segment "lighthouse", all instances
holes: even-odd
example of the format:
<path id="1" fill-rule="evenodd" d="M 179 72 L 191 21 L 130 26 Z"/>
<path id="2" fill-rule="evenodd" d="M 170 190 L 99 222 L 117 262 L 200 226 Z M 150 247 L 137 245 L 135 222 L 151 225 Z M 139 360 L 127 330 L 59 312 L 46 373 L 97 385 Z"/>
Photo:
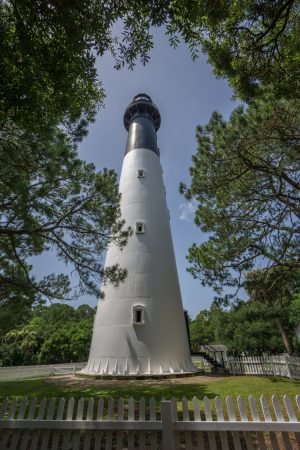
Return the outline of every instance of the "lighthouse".
<path id="1" fill-rule="evenodd" d="M 82 372 L 83 374 L 104 377 L 152 377 L 175 376 L 181 374 L 192 374 L 198 370 L 192 365 L 178 277 L 170 227 L 170 222 L 156 133 L 159 129 L 161 120 L 159 111 L 148 95 L 140 94 L 135 96 L 126 109 L 124 116 L 124 125 L 128 133 L 128 137 L 119 185 L 121 196 L 121 213 L 126 225 L 131 227 L 133 231 L 125 248 L 121 250 L 115 245 L 111 245 L 108 249 L 105 263 L 107 267 L 117 263 L 128 271 L 125 281 L 116 286 L 108 282 L 101 287 L 105 297 L 99 301 L 94 323 L 93 334 L 88 363 Z"/>

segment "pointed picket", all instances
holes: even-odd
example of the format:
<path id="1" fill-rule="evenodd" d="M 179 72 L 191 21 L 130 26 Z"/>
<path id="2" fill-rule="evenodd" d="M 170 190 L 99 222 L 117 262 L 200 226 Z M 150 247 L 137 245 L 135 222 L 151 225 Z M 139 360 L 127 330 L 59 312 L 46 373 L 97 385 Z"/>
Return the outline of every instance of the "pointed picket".
<path id="1" fill-rule="evenodd" d="M 240 396 L 238 396 L 237 401 L 240 415 L 242 423 L 243 422 L 248 422 L 248 418 L 247 416 L 245 404 L 244 399 Z M 247 450 L 254 450 L 253 442 L 252 441 L 251 435 L 250 433 L 245 431 L 244 434 L 245 439 L 247 448 Z"/>
<path id="2" fill-rule="evenodd" d="M 62 397 L 59 401 L 56 417 L 56 420 L 62 420 L 63 418 L 64 411 L 65 405 L 65 399 L 63 398 Z M 54 430 L 53 435 L 51 450 L 57 450 L 57 449 L 59 446 L 60 430 Z"/>
<path id="3" fill-rule="evenodd" d="M 27 449 L 30 436 L 31 430 L 27 429 L 29 430 L 26 429 L 23 434 L 21 442 L 21 448 Z M 34 397 L 31 401 L 29 408 L 29 412 L 27 418 L 28 419 L 33 419 L 36 407 L 37 399 L 35 398 Z"/>
<path id="4" fill-rule="evenodd" d="M 209 398 L 205 396 L 203 400 L 204 404 L 204 409 L 206 421 L 210 421 L 214 420 L 212 418 L 211 406 Z M 209 446 L 210 450 L 217 450 L 216 444 L 215 433 L 216 432 L 208 432 L 209 444 Z"/>
<path id="5" fill-rule="evenodd" d="M 16 412 L 17 408 L 18 400 L 17 398 L 15 399 L 14 399 L 11 405 L 10 411 L 8 417 L 8 419 L 14 419 L 15 417 Z"/>
<path id="6" fill-rule="evenodd" d="M 177 401 L 178 400 L 174 397 L 172 397 L 171 401 L 172 411 L 172 417 L 174 421 L 178 421 Z M 179 449 L 180 447 L 180 433 L 177 431 L 175 431 L 174 434 L 174 445 L 176 449 Z"/>
<path id="7" fill-rule="evenodd" d="M 215 403 L 217 418 L 218 422 L 224 422 L 224 415 L 221 402 L 220 397 L 216 397 L 215 399 Z M 219 433 L 220 435 L 222 450 L 229 450 L 227 434 L 228 433 L 224 431 L 220 431 Z"/>
<path id="8" fill-rule="evenodd" d="M 103 419 L 103 414 L 104 402 L 103 398 L 102 398 L 98 400 L 97 410 L 96 417 L 97 422 L 98 421 L 102 421 Z M 101 430 L 97 430 L 95 433 L 95 447 L 94 445 L 95 450 L 102 448 L 101 445 L 102 436 L 103 434 Z"/>
<path id="9" fill-rule="evenodd" d="M 11 430 L 7 429 L 5 429 L 2 433 L 1 445 L 1 449 L 6 449 L 10 434 L 11 434 Z M 16 397 L 12 402 L 10 406 L 7 419 L 12 419 L 16 416 L 15 415 L 17 408 L 18 400 Z"/>
<path id="10" fill-rule="evenodd" d="M 62 450 L 68 450 L 70 443 L 71 431 L 69 430 L 67 430 L 63 432 L 63 441 Z M 66 420 L 73 420 L 74 402 L 74 398 L 70 398 L 68 402 Z"/>
<path id="11" fill-rule="evenodd" d="M 201 416 L 199 404 L 199 401 L 197 397 L 194 397 L 192 401 L 193 407 L 194 416 L 194 420 L 197 422 L 200 422 L 201 420 Z M 201 431 L 197 431 L 196 434 L 197 448 L 204 449 L 204 439 L 203 432 Z"/>
<path id="12" fill-rule="evenodd" d="M 183 396 L 182 401 L 183 420 L 184 421 L 190 421 L 188 406 L 188 402 L 185 396 L 184 398 Z M 192 448 L 192 443 L 191 432 L 189 431 L 185 431 L 184 434 L 185 441 L 185 445 L 187 450 L 191 450 Z"/>
<path id="13" fill-rule="evenodd" d="M 272 422 L 272 420 L 266 397 L 262 395 L 260 399 L 261 400 L 261 404 L 264 417 L 266 422 Z M 272 448 L 272 450 L 279 450 L 279 447 L 277 439 L 275 432 L 269 432 Z"/>
<path id="14" fill-rule="evenodd" d="M 2 403 L 1 405 L 0 412 L 0 420 L 2 420 L 5 416 L 7 414 L 9 402 L 8 398 L 5 398 Z M 4 442 L 6 434 L 8 439 L 8 430 L 6 430 L 1 432 L 0 435 L 0 448 L 4 450 L 6 446 L 7 443 Z"/>
<path id="15" fill-rule="evenodd" d="M 285 395 L 283 398 L 284 403 L 288 414 L 289 420 L 291 422 L 297 422 L 297 418 L 291 401 L 289 397 Z M 294 433 L 297 444 L 300 449 L 300 433 Z"/>
<path id="16" fill-rule="evenodd" d="M 272 402 L 274 409 L 277 421 L 279 422 L 283 422 L 285 421 L 282 413 L 278 399 L 274 394 L 272 397 Z M 293 450 L 292 447 L 289 437 L 289 433 L 287 432 L 281 432 L 282 438 L 285 446 L 285 450 Z"/>
<path id="17" fill-rule="evenodd" d="M 139 403 L 139 421 L 145 421 L 145 399 L 142 397 L 141 396 Z M 145 450 L 146 438 L 145 432 L 143 431 L 139 431 L 138 436 L 138 448 L 141 450 Z"/>
<path id="18" fill-rule="evenodd" d="M 77 407 L 76 420 L 82 420 L 83 418 L 83 414 L 85 402 L 86 401 L 82 398 L 80 398 L 78 402 Z M 76 430 L 73 434 L 74 434 L 73 439 L 73 443 L 72 450 L 79 450 L 80 440 L 81 435 L 81 431 L 80 430 Z"/>
<path id="19" fill-rule="evenodd" d="M 48 448 L 48 443 L 51 431 L 49 430 L 44 430 L 42 439 L 41 450 L 47 450 Z M 53 419 L 55 403 L 55 399 L 51 399 L 49 403 L 48 408 L 46 419 L 48 420 L 52 420 Z"/>
<path id="20" fill-rule="evenodd" d="M 133 398 L 131 397 L 128 402 L 128 420 L 133 421 L 134 421 L 135 415 L 134 416 L 135 406 L 135 402 Z M 134 450 L 134 431 L 128 431 L 128 450 Z"/>
<path id="21" fill-rule="evenodd" d="M 227 396 L 226 398 L 226 402 L 229 420 L 231 422 L 236 422 L 236 418 L 233 401 L 231 396 Z M 239 434 L 237 431 L 232 431 L 231 433 L 232 435 L 234 447 L 235 450 L 241 450 L 241 446 Z"/>
<path id="22" fill-rule="evenodd" d="M 8 398 L 6 397 L 3 401 L 1 405 L 0 412 L 0 420 L 2 420 L 5 416 L 5 414 L 7 411 L 8 406 L 9 402 Z"/>
<path id="23" fill-rule="evenodd" d="M 113 421 L 114 407 L 114 399 L 110 397 L 108 400 L 108 409 L 107 420 Z M 109 430 L 106 432 L 105 443 L 105 450 L 111 450 L 112 446 L 112 432 L 113 431 Z"/>
<path id="24" fill-rule="evenodd" d="M 124 400 L 121 396 L 118 401 L 118 419 L 119 421 L 123 421 L 124 419 Z M 118 430 L 117 433 L 117 443 L 116 450 L 122 450 L 123 446 L 123 434 L 124 434 L 122 430 Z"/>
<path id="25" fill-rule="evenodd" d="M 18 442 L 21 430 L 19 428 L 12 433 L 11 443 L 10 446 L 11 450 L 17 450 L 18 448 Z M 27 397 L 26 397 L 22 400 L 21 405 L 21 406 L 17 415 L 17 419 L 22 419 L 24 418 L 27 405 Z"/>
<path id="26" fill-rule="evenodd" d="M 260 419 L 256 402 L 255 398 L 253 396 L 249 396 L 249 400 L 250 410 L 252 415 L 253 421 L 259 422 L 261 420 Z M 259 445 L 259 449 L 262 450 L 267 450 L 266 446 L 263 432 L 257 432 L 256 434 Z"/>
<path id="27" fill-rule="evenodd" d="M 93 420 L 94 408 L 94 399 L 92 398 L 91 397 L 88 401 L 87 413 L 86 420 L 88 421 Z M 90 450 L 91 446 L 91 438 L 92 434 L 91 430 L 86 430 L 84 434 L 84 444 L 83 449 L 86 450 Z"/>
<path id="28" fill-rule="evenodd" d="M 151 397 L 149 404 L 150 408 L 150 421 L 154 422 L 157 420 L 156 415 L 156 401 L 154 397 Z M 151 431 L 150 434 L 151 446 L 151 450 L 157 450 L 157 432 L 155 431 Z"/>
<path id="29" fill-rule="evenodd" d="M 42 431 L 37 429 L 33 431 L 32 435 L 32 439 L 31 443 L 30 450 L 36 450 L 37 448 L 39 437 L 42 432 L 40 432 Z M 38 411 L 37 419 L 39 420 L 43 420 L 46 404 L 46 400 L 47 399 L 43 398 L 40 403 L 40 405 Z"/>

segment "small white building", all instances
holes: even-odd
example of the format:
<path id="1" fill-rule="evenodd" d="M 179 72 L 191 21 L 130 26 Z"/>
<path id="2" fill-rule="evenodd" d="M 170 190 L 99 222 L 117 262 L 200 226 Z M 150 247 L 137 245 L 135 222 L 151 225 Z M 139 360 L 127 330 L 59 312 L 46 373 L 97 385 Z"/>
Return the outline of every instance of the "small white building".
<path id="1" fill-rule="evenodd" d="M 125 111 L 124 124 L 129 134 L 120 179 L 121 207 L 122 216 L 128 226 L 132 226 L 133 232 L 127 245 L 122 251 L 113 244 L 108 250 L 105 265 L 109 266 L 117 263 L 128 270 L 128 275 L 125 281 L 116 287 L 109 283 L 103 286 L 104 298 L 99 301 L 94 323 L 93 335 L 88 363 L 82 372 L 87 375 L 112 376 L 159 376 L 197 372 L 193 365 L 191 359 L 171 234 L 169 212 L 167 207 L 156 133 L 160 125 L 160 114 L 150 97 L 139 93 Z"/>

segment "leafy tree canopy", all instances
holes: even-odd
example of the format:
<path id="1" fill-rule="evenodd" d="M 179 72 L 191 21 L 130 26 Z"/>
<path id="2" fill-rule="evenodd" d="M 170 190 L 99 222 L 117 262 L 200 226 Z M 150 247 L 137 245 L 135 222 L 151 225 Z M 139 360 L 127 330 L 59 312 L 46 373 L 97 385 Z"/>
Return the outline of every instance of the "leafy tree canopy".
<path id="1" fill-rule="evenodd" d="M 201 345 L 210 344 L 214 343 L 215 338 L 214 331 L 211 326 L 211 322 L 210 311 L 204 310 L 197 315 L 196 319 L 189 322 L 190 336 L 191 342 L 196 341 L 201 342 Z"/>
<path id="2" fill-rule="evenodd" d="M 287 317 L 289 309 L 296 296 L 300 291 L 300 270 L 291 270 L 287 268 L 277 267 L 267 271 L 261 270 L 255 270 L 246 274 L 244 286 L 252 301 L 263 303 L 267 308 L 269 312 L 269 317 L 272 317 L 282 337 L 287 353 L 292 355 L 293 351 L 293 343 L 289 335 L 288 330 L 289 326 Z M 282 316 L 285 316 L 283 321 Z M 296 326 L 294 325 L 292 329 Z"/>
<path id="3" fill-rule="evenodd" d="M 266 304 L 260 302 L 249 300 L 251 301 L 239 301 L 234 304 L 228 309 L 224 309 L 214 302 L 209 310 L 201 311 L 197 316 L 195 320 L 190 323 L 190 331 L 192 340 L 201 344 L 225 344 L 232 355 L 240 355 L 244 353 L 248 355 L 260 355 L 264 353 L 277 354 L 285 352 L 286 350 L 281 334 L 274 320 L 278 318 L 286 325 L 288 338 L 295 341 L 294 328 L 291 321 L 292 313 L 298 305 L 297 301 L 292 301 L 288 308 L 282 310 L 275 313 L 270 313 L 270 310 Z M 300 319 L 299 310 L 297 316 L 298 322 Z M 299 344 L 296 344 L 296 350 L 299 350 Z"/>
<path id="4" fill-rule="evenodd" d="M 103 101 L 104 92 L 97 76 L 95 65 L 96 57 L 101 56 L 107 51 L 114 55 L 116 69 L 128 64 L 131 69 L 138 60 L 146 64 L 153 45 L 151 27 L 164 26 L 171 45 L 176 47 L 181 37 L 188 44 L 193 58 L 197 56 L 200 46 L 208 55 L 208 59 L 218 76 L 227 78 L 239 97 L 245 99 L 252 99 L 262 88 L 274 86 L 277 94 L 293 96 L 299 89 L 299 67 L 300 49 L 298 41 L 299 29 L 299 0 L 256 0 L 230 1 L 218 0 L 213 2 L 205 0 L 179 1 L 175 0 L 152 2 L 145 1 L 107 2 L 97 0 L 84 0 L 80 2 L 36 1 L 13 0 L 1 3 L 0 10 L 1 79 L 0 88 L 4 111 L 9 111 L 23 123 L 48 119 L 52 114 L 61 122 L 72 124 L 90 120 Z"/>
<path id="5" fill-rule="evenodd" d="M 79 361 L 83 362 L 87 360 L 92 336 L 92 331 L 95 309 L 87 305 L 81 305 L 76 309 L 67 304 L 56 303 L 49 306 L 43 306 L 39 305 L 32 309 L 30 318 L 26 320 L 24 324 L 10 330 L 3 336 L 0 348 L 0 365 L 35 364 L 74 362 Z"/>
<path id="6" fill-rule="evenodd" d="M 299 159 L 300 142 L 299 138 L 300 106 L 299 100 L 278 100 L 269 97 L 258 100 L 246 109 L 238 107 L 227 122 L 217 113 L 213 114 L 207 126 L 197 128 L 198 149 L 190 171 L 192 177 L 191 186 L 181 185 L 181 190 L 189 198 L 195 198 L 198 203 L 194 222 L 205 232 L 210 233 L 207 241 L 199 245 L 195 244 L 190 248 L 188 258 L 190 265 L 189 271 L 204 284 L 212 285 L 219 293 L 224 285 L 233 286 L 241 286 L 243 279 L 243 274 L 257 265 L 262 269 L 281 267 L 291 270 L 298 270 L 300 266 L 299 252 L 300 244 L 300 182 Z"/>
<path id="7" fill-rule="evenodd" d="M 214 2 L 204 1 L 196 1 L 198 8 L 197 14 L 199 27 L 201 28 L 201 40 L 202 48 L 208 55 L 208 60 L 212 65 L 217 76 L 228 79 L 237 97 L 247 101 L 261 95 L 263 91 L 273 90 L 278 97 L 293 98 L 296 94 L 299 98 L 300 58 L 300 47 L 299 43 L 300 25 L 300 0 L 249 0 L 233 1 L 219 0 Z"/>
<path id="8" fill-rule="evenodd" d="M 0 36 L 1 58 L 0 64 L 1 76 L 0 84 L 1 110 L 4 115 L 13 117 L 14 121 L 26 128 L 28 123 L 40 125 L 51 120 L 69 127 L 84 127 L 93 117 L 96 110 L 103 102 L 104 92 L 98 79 L 95 64 L 97 56 L 101 56 L 107 51 L 112 53 L 115 59 L 117 69 L 127 64 L 131 69 L 139 59 L 145 64 L 149 58 L 149 52 L 153 45 L 150 27 L 169 23 L 170 42 L 174 45 L 176 41 L 174 33 L 178 31 L 189 44 L 192 52 L 196 45 L 196 36 L 195 27 L 189 19 L 190 15 L 186 6 L 182 8 L 175 2 L 151 2 L 143 1 L 113 2 L 86 0 L 72 2 L 39 0 L 35 1 L 15 0 L 2 2 L 0 6 Z M 117 21 L 119 26 L 114 28 Z"/>
<path id="9" fill-rule="evenodd" d="M 99 295 L 98 286 L 101 279 L 109 278 L 112 282 L 116 283 L 124 278 L 126 271 L 116 266 L 104 270 L 100 256 L 111 241 L 121 246 L 125 244 L 128 236 L 128 231 L 122 229 L 124 222 L 120 219 L 119 198 L 115 171 L 105 170 L 101 173 L 96 173 L 94 166 L 78 159 L 76 149 L 68 137 L 56 127 L 49 127 L 42 135 L 18 129 L 11 123 L 6 123 L 3 127 L 2 141 L 0 136 L 0 184 L 0 285 L 5 287 L 0 294 L 0 305 L 8 301 L 11 296 L 16 297 L 22 291 L 26 292 L 29 300 L 35 295 L 48 298 L 74 298 L 84 293 Z M 28 259 L 50 249 L 60 259 L 75 270 L 79 278 L 78 286 L 71 291 L 68 276 L 51 274 L 42 280 L 36 281 L 30 273 L 31 269 Z"/>

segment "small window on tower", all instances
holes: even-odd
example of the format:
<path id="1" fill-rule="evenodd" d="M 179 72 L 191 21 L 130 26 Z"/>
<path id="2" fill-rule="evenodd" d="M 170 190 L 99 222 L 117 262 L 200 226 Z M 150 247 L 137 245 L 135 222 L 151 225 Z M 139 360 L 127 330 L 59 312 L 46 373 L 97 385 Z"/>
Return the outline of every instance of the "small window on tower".
<path id="1" fill-rule="evenodd" d="M 135 305 L 133 308 L 133 313 L 132 320 L 133 324 L 137 325 L 141 325 L 144 324 L 144 307 L 141 305 Z"/>
<path id="2" fill-rule="evenodd" d="M 145 176 L 145 171 L 142 169 L 138 169 L 138 175 L 137 173 L 138 178 L 144 178 Z"/>
<path id="3" fill-rule="evenodd" d="M 141 323 L 142 321 L 142 310 L 138 309 L 136 310 L 135 311 L 135 322 L 137 323 Z"/>
<path id="4" fill-rule="evenodd" d="M 137 223 L 136 221 L 136 226 L 135 230 L 137 234 L 140 234 L 145 232 L 145 226 L 144 222 L 140 221 L 138 221 Z"/>

